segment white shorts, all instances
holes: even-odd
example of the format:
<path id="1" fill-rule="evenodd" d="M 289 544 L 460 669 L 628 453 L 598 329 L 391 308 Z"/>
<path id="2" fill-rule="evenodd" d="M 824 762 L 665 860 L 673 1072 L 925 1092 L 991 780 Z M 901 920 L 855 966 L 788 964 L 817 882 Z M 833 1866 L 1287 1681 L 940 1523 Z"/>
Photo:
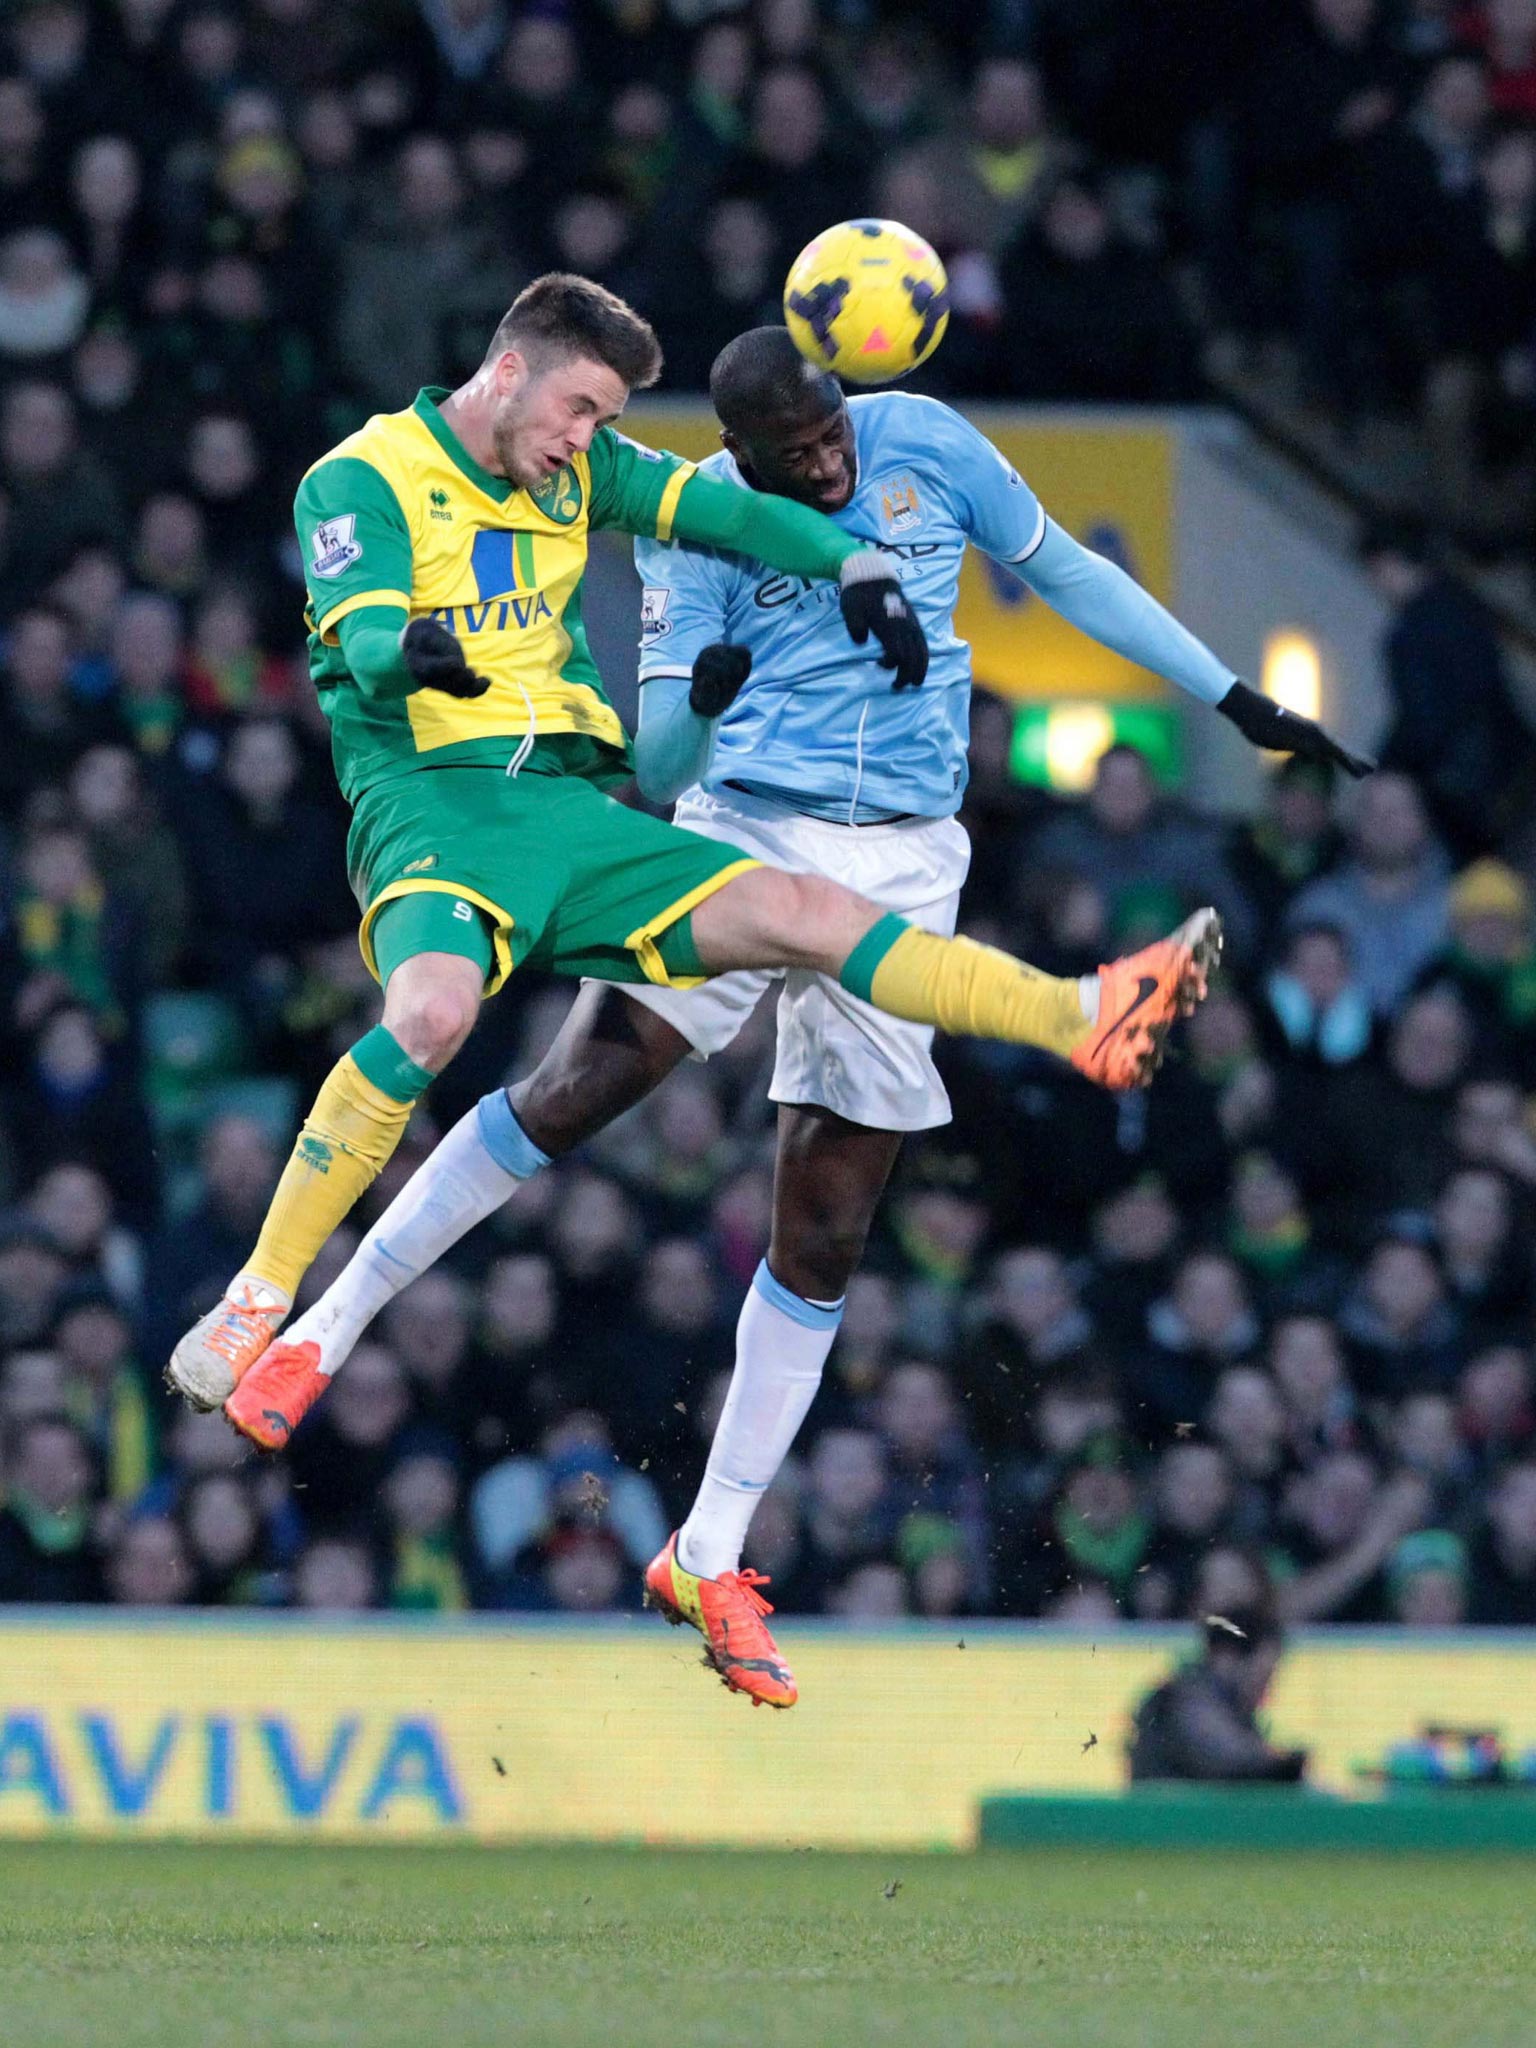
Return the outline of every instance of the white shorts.
<path id="1" fill-rule="evenodd" d="M 777 1056 L 769 1097 L 778 1103 L 819 1105 L 863 1127 L 900 1132 L 930 1129 L 950 1121 L 950 1100 L 932 1060 L 933 1028 L 891 1017 L 851 995 L 833 978 L 807 970 L 734 970 L 689 991 L 628 984 L 624 992 L 662 1015 L 704 1059 L 731 1044 L 771 983 L 782 980 L 777 1019 Z M 855 827 L 827 823 L 734 793 L 725 798 L 694 791 L 677 803 L 674 822 L 703 835 L 731 842 L 775 867 L 822 875 L 938 934 L 952 936 L 970 857 L 969 837 L 954 817 Z"/>

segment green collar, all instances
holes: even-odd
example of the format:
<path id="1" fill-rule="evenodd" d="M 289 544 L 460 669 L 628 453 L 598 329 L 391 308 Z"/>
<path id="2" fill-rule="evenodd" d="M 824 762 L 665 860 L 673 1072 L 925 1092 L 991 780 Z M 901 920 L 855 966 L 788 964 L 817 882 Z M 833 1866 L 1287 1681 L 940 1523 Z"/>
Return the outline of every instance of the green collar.
<path id="1" fill-rule="evenodd" d="M 451 395 L 450 387 L 422 387 L 412 407 L 444 452 L 466 478 L 498 504 L 505 503 L 514 493 L 515 488 L 507 478 L 495 476 L 473 459 L 444 419 L 440 409 L 441 400 Z"/>

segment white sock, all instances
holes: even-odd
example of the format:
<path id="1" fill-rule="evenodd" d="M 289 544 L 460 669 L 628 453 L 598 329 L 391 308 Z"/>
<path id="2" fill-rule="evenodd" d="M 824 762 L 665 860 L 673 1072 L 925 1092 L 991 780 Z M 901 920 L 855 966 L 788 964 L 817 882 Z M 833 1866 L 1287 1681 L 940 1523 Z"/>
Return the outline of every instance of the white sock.
<path id="1" fill-rule="evenodd" d="M 322 1339 L 322 1370 L 334 1374 L 385 1304 L 434 1264 L 454 1243 L 503 1204 L 519 1185 L 550 1162 L 521 1127 L 503 1090 L 497 1090 L 459 1120 L 407 1182 L 332 1285 L 284 1335 L 287 1342 Z"/>
<path id="2" fill-rule="evenodd" d="M 823 1304 L 806 1301 L 777 1282 L 764 1259 L 757 1271 L 738 1320 L 734 1371 L 697 1498 L 679 1534 L 678 1556 L 686 1571 L 713 1578 L 737 1568 L 754 1509 L 784 1461 L 814 1397 L 843 1313 L 843 1303 Z"/>

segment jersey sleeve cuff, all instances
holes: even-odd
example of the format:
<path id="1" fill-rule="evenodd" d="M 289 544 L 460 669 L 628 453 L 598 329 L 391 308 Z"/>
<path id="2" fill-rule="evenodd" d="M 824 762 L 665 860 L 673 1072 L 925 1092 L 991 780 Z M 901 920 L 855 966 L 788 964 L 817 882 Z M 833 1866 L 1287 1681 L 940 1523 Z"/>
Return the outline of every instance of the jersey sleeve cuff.
<path id="1" fill-rule="evenodd" d="M 317 629 L 323 642 L 333 645 L 337 644 L 336 626 L 348 614 L 367 607 L 396 607 L 410 612 L 410 599 L 407 593 L 391 589 L 377 589 L 350 595 L 329 608 L 317 618 Z"/>
<path id="2" fill-rule="evenodd" d="M 642 685 L 649 681 L 663 679 L 682 679 L 692 681 L 692 669 L 688 667 L 670 666 L 643 666 L 639 672 L 637 680 Z"/>

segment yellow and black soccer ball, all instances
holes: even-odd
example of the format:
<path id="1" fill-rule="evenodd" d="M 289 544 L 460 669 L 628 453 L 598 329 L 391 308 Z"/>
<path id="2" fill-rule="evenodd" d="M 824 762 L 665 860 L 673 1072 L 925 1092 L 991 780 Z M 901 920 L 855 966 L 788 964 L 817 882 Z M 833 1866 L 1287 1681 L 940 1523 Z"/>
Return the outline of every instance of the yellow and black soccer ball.
<path id="1" fill-rule="evenodd" d="M 802 251 L 789 272 L 783 299 L 786 324 L 799 350 L 810 361 L 855 384 L 880 384 L 903 377 L 929 357 L 942 339 L 950 313 L 947 276 L 939 256 L 925 240 L 896 221 L 855 218 L 818 234 Z"/>

